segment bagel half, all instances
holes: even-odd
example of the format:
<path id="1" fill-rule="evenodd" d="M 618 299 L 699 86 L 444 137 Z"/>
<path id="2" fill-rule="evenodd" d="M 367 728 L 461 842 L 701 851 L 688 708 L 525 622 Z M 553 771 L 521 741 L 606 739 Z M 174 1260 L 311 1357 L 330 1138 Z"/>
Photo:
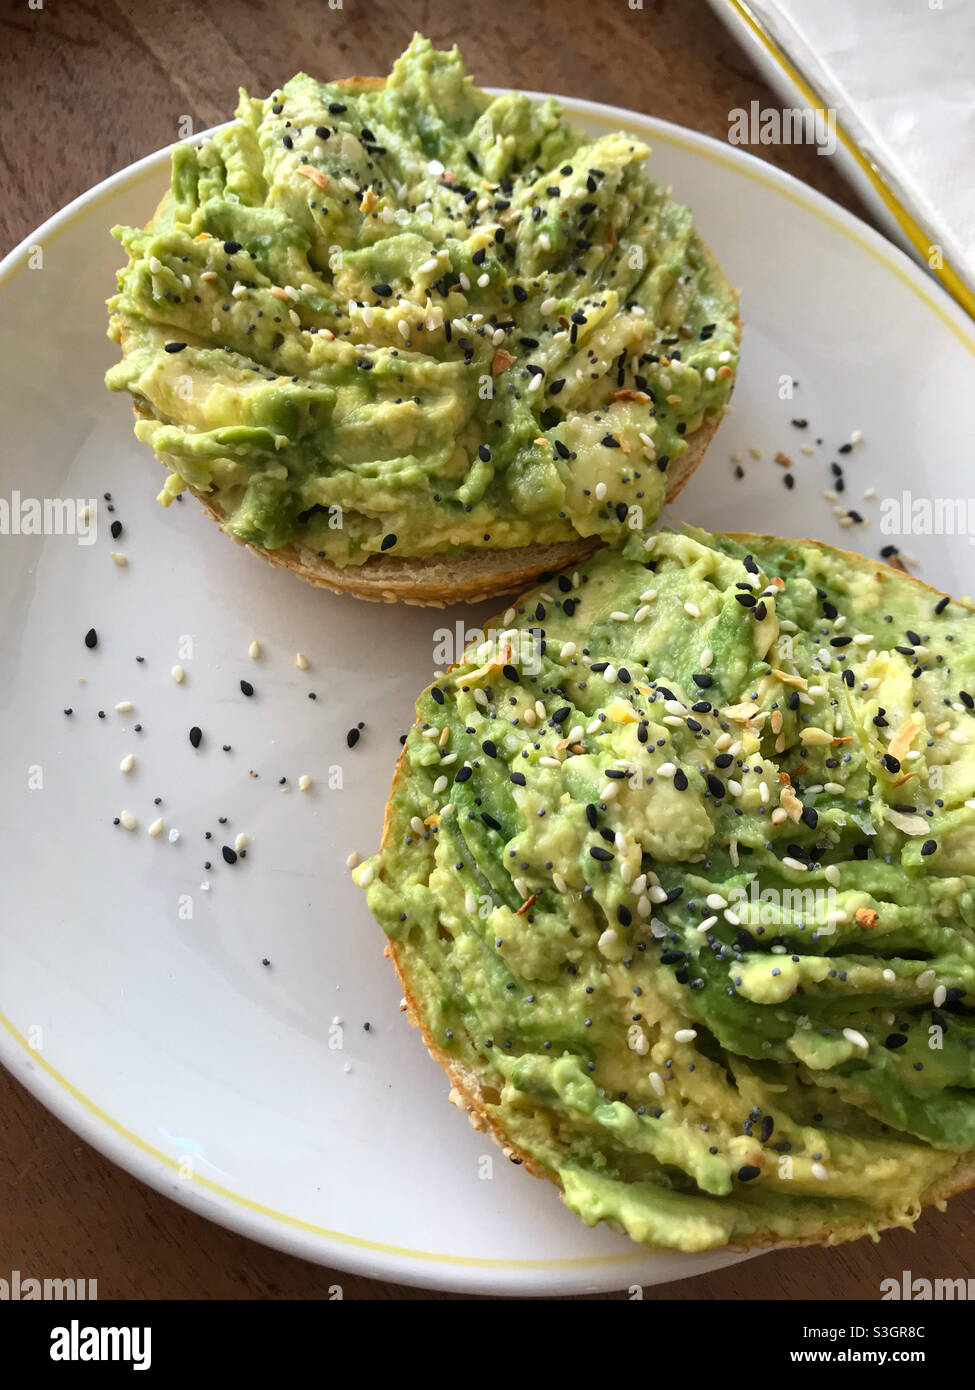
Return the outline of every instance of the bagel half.
<path id="1" fill-rule="evenodd" d="M 767 1136 L 758 1143 L 753 1135 L 750 1145 L 754 1153 L 745 1153 L 750 1141 L 734 1139 L 730 1141 L 735 1157 L 731 1160 L 732 1166 L 752 1159 L 763 1166 L 753 1172 L 752 1177 L 761 1177 L 753 1189 L 747 1182 L 734 1181 L 727 1195 L 706 1195 L 684 1177 L 678 1187 L 681 1197 L 690 1196 L 684 1220 L 679 1210 L 674 1214 L 665 1204 L 662 1216 L 655 1214 L 649 1220 L 628 1210 L 625 1192 L 620 1193 L 619 1186 L 601 1198 L 597 1188 L 596 1196 L 581 1202 L 577 1192 L 569 1194 L 569 1204 L 574 1206 L 589 1225 L 604 1219 L 623 1226 L 630 1235 L 649 1244 L 671 1246 L 687 1250 L 709 1248 L 725 1245 L 733 1249 L 756 1249 L 796 1245 L 841 1243 L 868 1234 L 875 1238 L 881 1230 L 895 1226 L 911 1226 L 923 1207 L 934 1204 L 941 1205 L 949 1196 L 975 1185 L 975 1102 L 965 1102 L 963 1089 L 952 1093 L 958 1101 L 958 1115 L 949 1125 L 947 1134 L 940 1137 L 937 1142 L 920 1139 L 903 1126 L 899 1129 L 890 1123 L 884 1132 L 878 1126 L 890 1120 L 890 1113 L 879 1102 L 875 1107 L 853 1088 L 846 1095 L 856 1096 L 856 1102 L 850 1101 L 848 1110 L 843 1109 L 848 1102 L 828 1102 L 836 1107 L 836 1114 L 843 1113 L 851 1127 L 846 1131 L 832 1132 L 828 1123 L 825 1127 L 826 1141 L 810 1134 L 809 1144 L 828 1145 L 831 1136 L 836 1150 L 835 1159 L 838 1172 L 832 1173 L 833 1155 L 825 1156 L 826 1171 L 823 1176 L 824 1192 L 835 1180 L 840 1189 L 835 1210 L 823 1210 L 820 1215 L 816 1206 L 817 1192 L 813 1191 L 811 1208 L 805 1209 L 807 1198 L 803 1192 L 797 1198 L 797 1211 L 789 1211 L 790 1197 L 782 1197 L 772 1186 L 772 1219 L 764 1223 L 760 1204 L 750 1211 L 748 1203 L 765 1182 L 771 1181 L 769 1174 L 774 1162 L 780 1161 L 770 1149 Z M 564 1169 L 552 1158 L 560 1152 L 560 1135 L 564 1140 L 571 1130 L 572 1117 L 555 1104 L 550 1105 L 543 1087 L 529 1096 L 513 1084 L 511 1072 L 500 1073 L 492 1060 L 498 1055 L 494 1050 L 486 1051 L 480 1039 L 473 1043 L 469 1030 L 470 1017 L 469 992 L 466 1015 L 463 1006 L 458 1007 L 455 992 L 457 986 L 456 965 L 451 954 L 453 948 L 448 944 L 446 957 L 435 957 L 432 963 L 426 961 L 424 954 L 425 928 L 410 924 L 403 928 L 399 926 L 399 913 L 402 908 L 405 916 L 425 920 L 424 914 L 432 910 L 440 924 L 436 934 L 448 942 L 451 935 L 456 940 L 466 939 L 463 928 L 458 929 L 455 924 L 456 913 L 464 911 L 458 908 L 456 900 L 443 902 L 434 894 L 429 902 L 425 899 L 423 888 L 426 864 L 432 864 L 434 851 L 420 852 L 420 842 L 410 828 L 409 821 L 416 816 L 425 819 L 426 802 L 413 794 L 411 783 L 414 773 L 408 744 L 399 758 L 384 819 L 381 850 L 376 857 L 354 871 L 354 877 L 367 888 L 370 906 L 389 935 L 386 951 L 392 960 L 402 988 L 408 1020 L 419 1028 L 429 1052 L 447 1073 L 451 1083 L 451 1101 L 466 1112 L 475 1128 L 491 1134 L 501 1146 L 508 1158 L 524 1167 L 535 1176 L 545 1178 L 555 1183 L 565 1193 Z M 885 602 L 893 594 L 901 604 L 907 594 L 906 605 L 900 612 L 892 603 L 896 623 L 905 611 L 908 615 L 907 627 L 911 627 L 910 616 L 916 613 L 916 626 L 930 635 L 930 653 L 946 651 L 953 653 L 952 680 L 961 687 L 965 680 L 971 688 L 975 683 L 975 607 L 967 601 L 952 601 L 946 605 L 947 596 L 911 576 L 851 553 L 838 551 L 811 541 L 782 542 L 770 537 L 743 535 L 728 538 L 716 537 L 713 542 L 729 557 L 740 557 L 747 553 L 756 557 L 762 565 L 768 578 L 784 575 L 786 584 L 793 574 L 806 568 L 815 573 L 817 583 L 825 584 L 814 557 L 820 555 L 839 567 L 849 580 L 843 602 L 852 592 L 869 597 L 874 585 L 882 586 L 874 591 Z M 931 835 L 938 837 L 935 855 L 948 852 L 949 834 L 953 846 L 952 853 L 959 853 L 959 860 L 940 872 L 956 872 L 959 886 L 947 895 L 947 899 L 955 903 L 960 894 L 967 894 L 969 900 L 975 892 L 975 813 L 970 802 L 962 806 L 953 805 L 939 813 L 947 818 L 943 823 L 951 826 L 950 831 L 939 832 L 937 819 L 931 822 Z M 960 983 L 955 1011 L 946 1016 L 938 1010 L 944 1008 L 943 994 L 939 1006 L 920 1012 L 919 1021 L 909 1009 L 919 1009 L 918 1001 L 908 996 L 910 1003 L 902 1002 L 894 1007 L 903 1009 L 903 1016 L 896 1014 L 898 1028 L 909 1017 L 908 1032 L 915 1022 L 923 1029 L 929 1016 L 949 1031 L 953 1028 L 963 1031 L 965 1039 L 969 1036 L 968 1012 L 974 996 L 968 990 L 975 990 L 975 972 Z M 542 1137 L 537 1144 L 520 1141 L 511 1117 L 521 1117 L 534 1102 L 544 1119 L 538 1130 Z M 900 911 L 899 899 L 909 899 L 911 878 L 899 871 L 899 864 L 889 882 L 887 909 L 890 914 Z M 920 953 L 929 939 L 924 933 L 927 915 L 919 908 L 922 925 L 917 929 L 915 939 L 911 938 L 910 929 L 905 928 L 906 940 L 899 940 L 895 951 L 906 955 Z M 492 1011 L 497 1001 L 491 994 L 489 983 L 491 976 L 490 969 L 486 966 L 475 974 L 464 976 L 468 993 L 471 988 L 470 980 L 475 979 L 482 982 L 483 1004 L 486 1017 L 498 1023 Z M 973 933 L 962 920 L 962 909 L 956 906 L 954 918 L 948 913 L 946 919 L 952 923 L 951 932 L 957 932 L 956 945 L 967 953 Z M 496 926 L 494 916 L 479 938 L 475 927 L 468 935 L 480 944 L 471 947 L 471 952 L 480 950 L 486 959 L 491 953 L 488 944 L 496 932 L 505 933 L 505 926 Z M 728 1140 L 723 1123 L 724 1113 L 723 1107 L 728 1098 L 719 1090 L 715 1092 L 717 1101 L 714 1107 L 713 1125 L 715 1132 L 715 1143 L 720 1146 Z M 882 1069 L 887 1067 L 889 1057 L 904 1055 L 897 1051 L 893 1053 L 882 1051 L 883 1046 L 901 1048 L 901 1034 L 890 1033 L 885 1044 L 871 1038 L 868 1045 L 876 1049 Z M 522 979 L 516 967 L 512 969 L 511 976 L 517 996 L 529 989 L 543 990 L 548 985 L 541 976 L 537 985 L 533 976 Z M 573 970 L 591 981 L 597 977 L 585 973 L 591 965 L 592 945 L 587 941 L 586 950 L 575 953 Z M 544 919 L 537 929 L 543 941 L 548 939 L 553 914 L 559 911 L 559 902 L 549 897 L 545 900 Z M 643 1015 L 649 1020 L 659 1003 L 646 989 L 646 979 L 640 976 L 643 992 L 636 1017 Z M 703 1107 L 694 1100 L 690 1082 L 680 1085 L 684 1096 L 691 1092 L 689 1115 L 696 1121 L 705 1117 L 712 1118 L 707 1109 L 707 1094 Z M 869 955 L 874 944 L 882 943 L 882 936 L 870 941 L 868 929 L 859 929 L 859 941 L 848 948 L 851 955 L 856 955 L 858 948 Z M 968 715 L 968 701 L 959 704 L 952 717 L 953 729 L 967 731 Z M 922 675 L 923 686 L 918 682 L 909 682 L 912 694 L 920 693 L 922 704 L 928 704 L 930 690 L 924 687 L 936 679 L 924 671 Z M 915 980 L 922 965 L 905 965 L 899 954 L 888 958 L 891 966 Z M 460 755 L 477 768 L 477 744 L 481 736 L 480 729 L 472 743 L 459 749 Z M 729 1066 L 729 1078 L 741 1059 L 733 1051 L 721 1048 L 717 1061 Z M 540 596 L 536 592 L 524 597 L 516 606 L 531 616 Z M 427 699 L 422 702 L 422 719 L 426 723 L 437 717 L 438 705 Z M 397 859 L 397 850 L 412 833 L 417 847 L 412 856 L 404 850 L 402 859 Z M 704 1055 L 694 1057 L 699 1067 L 708 1067 L 715 1059 L 713 1048 L 706 1046 Z M 588 573 L 612 562 L 609 552 L 603 552 L 587 567 Z M 865 616 L 861 608 L 861 621 L 865 630 L 870 630 L 876 617 L 882 619 L 882 609 Z M 834 1081 L 833 1070 L 827 1069 L 822 1075 L 821 1093 L 826 1095 Z M 849 885 L 858 881 L 854 872 L 850 878 L 842 878 L 844 900 L 857 901 L 856 896 L 848 893 Z M 701 1020 L 689 1003 L 690 1018 L 680 1020 L 682 1026 L 702 1027 Z M 491 880 L 490 870 L 484 868 L 484 861 L 475 855 L 473 859 L 477 873 L 482 879 Z M 655 1046 L 646 1064 L 663 1070 L 661 1062 L 662 1053 Z M 675 683 L 665 664 L 657 669 L 656 678 L 671 685 Z M 917 1078 L 916 1073 L 907 1069 L 905 1061 L 906 1097 L 910 1098 L 910 1087 Z M 664 1040 L 666 1048 L 677 1057 L 679 1050 L 688 1046 L 683 1040 L 677 1047 L 668 1037 Z M 856 1028 L 863 1022 L 851 1012 L 837 1015 Z M 518 937 L 511 941 L 515 962 L 519 959 L 524 944 Z M 881 907 L 880 920 L 871 924 L 871 929 L 884 928 L 885 912 L 878 895 L 876 902 Z M 706 545 L 713 540 L 702 533 L 688 532 L 690 542 L 697 543 L 699 537 Z M 814 1084 L 821 1073 L 807 1071 L 801 1087 Z M 783 1124 L 777 1116 L 778 1133 L 794 1134 L 790 1120 Z M 937 639 L 949 631 L 957 641 L 947 648 Z M 918 1094 L 934 1109 L 939 1102 L 922 1089 Z M 507 945 L 507 937 L 499 936 L 496 945 L 499 956 Z M 613 1160 L 619 1162 L 619 1154 L 615 1149 L 605 1164 L 611 1173 Z M 590 659 L 607 655 L 593 643 Z M 450 672 L 435 684 L 449 690 Z M 788 960 L 787 956 L 766 955 L 763 960 L 771 962 Z M 503 1097 L 506 1086 L 513 1091 L 514 1099 L 504 1103 Z M 941 703 L 940 690 L 930 699 L 935 710 Z M 863 1151 L 856 1155 L 857 1134 L 863 1135 Z M 501 744 L 501 735 L 494 725 L 490 731 L 497 744 Z M 451 1040 L 445 1043 L 444 1029 L 447 1022 L 451 1024 Z M 485 791 L 483 803 L 496 810 L 490 798 L 490 791 Z M 898 1180 L 890 1181 L 890 1171 L 897 1171 L 903 1187 L 898 1187 Z M 921 1052 L 913 1055 L 926 1059 L 920 1064 L 923 1069 L 931 1053 Z M 899 1094 L 893 1093 L 890 1100 L 895 1109 L 900 1102 Z M 733 1215 L 721 1211 L 722 1203 L 731 1204 Z M 519 1039 L 516 1044 L 531 1052 L 531 1044 Z M 882 1137 L 889 1130 L 895 1137 L 887 1145 Z M 555 642 L 560 641 L 564 634 L 556 623 Z M 575 808 L 568 806 L 560 810 L 560 815 L 568 816 Z M 687 1001 L 703 997 L 684 990 Z M 666 652 L 676 646 L 676 636 L 664 652 L 663 661 L 667 660 Z M 868 923 L 871 908 L 863 906 L 860 910 L 867 914 L 863 920 Z M 568 878 L 570 870 L 560 863 L 556 866 Z M 430 831 L 426 839 L 435 839 L 440 827 Z M 480 676 L 476 671 L 468 674 L 471 680 L 477 682 Z M 743 1113 L 748 1114 L 748 1106 L 744 1104 L 744 1089 L 741 1096 Z M 800 940 L 793 925 L 790 941 Z M 887 796 L 907 796 L 906 792 L 887 792 Z M 719 656 L 714 668 L 723 677 Z M 645 869 L 649 866 L 645 850 L 641 865 Z M 848 1078 L 838 1078 L 840 1086 L 848 1086 Z M 683 872 L 694 873 L 692 865 L 684 865 Z M 651 860 L 651 865 L 664 871 L 660 862 Z M 567 690 L 559 690 L 559 699 L 567 698 Z M 628 938 L 630 954 L 635 956 L 632 940 Z M 534 893 L 537 886 L 533 877 L 529 886 Z M 882 1031 L 895 1025 L 881 1022 Z M 566 724 L 577 717 L 573 711 L 566 720 Z M 706 1036 L 711 1037 L 709 1025 L 705 1019 Z M 472 659 L 469 654 L 465 659 L 466 666 L 471 666 Z M 455 845 L 451 840 L 450 856 L 454 857 Z M 569 884 L 570 895 L 576 892 L 575 884 Z M 827 587 L 830 598 L 835 599 L 837 594 Z M 497 1033 L 491 1042 L 497 1047 L 499 1040 Z M 912 1146 L 922 1145 L 920 1152 L 914 1153 Z M 878 1008 L 880 1019 L 887 1017 L 882 1009 Z M 858 1056 L 859 1043 L 850 1055 Z M 547 607 L 551 618 L 552 610 L 549 596 Z M 519 763 L 528 771 L 532 763 Z M 455 791 L 452 787 L 445 795 L 453 797 Z M 940 634 L 935 631 L 938 624 L 943 624 Z M 630 1158 L 635 1162 L 640 1156 L 638 1152 Z M 720 1147 L 721 1158 L 726 1158 L 725 1150 Z M 863 1184 L 856 1192 L 856 1184 L 861 1179 Z M 783 692 L 792 688 L 783 682 Z M 793 1100 L 790 1095 L 789 1102 L 781 1102 L 785 1108 Z M 496 896 L 496 879 L 491 891 Z M 926 861 L 936 865 L 936 857 Z M 488 757 L 479 760 L 487 766 Z M 631 555 L 636 543 L 630 542 Z M 516 819 L 513 824 L 520 827 L 522 823 Z M 467 859 L 462 849 L 458 856 Z M 782 760 L 783 767 L 788 758 L 787 754 Z M 903 1084 L 904 1077 L 900 1077 L 897 1084 Z M 538 888 L 538 896 L 542 897 L 543 890 Z M 686 940 L 681 939 L 680 946 L 686 945 Z M 673 1025 L 673 1016 L 667 1013 L 668 1017 Z M 898 986 L 903 981 L 898 973 Z M 452 739 L 449 746 L 454 747 L 456 742 Z M 458 1043 L 462 1029 L 464 1038 Z M 844 1145 L 852 1147 L 844 1153 Z M 401 872 L 406 876 L 401 879 L 397 877 Z M 694 558 L 699 559 L 699 553 L 695 551 Z M 790 833 L 800 833 L 789 827 Z M 532 873 L 538 867 L 533 862 Z M 896 1170 L 899 1162 L 903 1171 Z M 811 995 L 815 986 L 809 985 Z M 871 1022 L 878 1021 L 870 1014 Z M 924 863 L 915 856 L 916 863 Z M 938 998 L 937 987 L 933 998 Z M 484 1023 L 485 1030 L 492 1024 Z M 768 1035 L 775 1036 L 774 1028 Z M 713 853 L 709 843 L 708 854 Z M 872 1190 L 871 1184 L 875 1184 L 876 1192 Z M 899 633 L 899 628 L 895 625 L 894 631 Z M 858 984 L 854 988 L 867 988 Z M 499 679 L 495 671 L 493 679 Z M 830 814 L 821 811 L 820 816 Z M 796 1162 L 800 1158 L 796 1150 Z M 883 1171 L 886 1163 L 889 1171 Z M 936 881 L 934 889 L 940 888 Z M 736 1205 L 742 1209 L 734 1211 Z M 932 965 L 938 962 L 932 958 Z M 861 1105 L 867 1106 L 862 1112 Z M 485 730 L 489 721 L 485 720 Z"/>
<path id="2" fill-rule="evenodd" d="M 269 563 L 286 569 L 313 585 L 373 601 L 409 603 L 438 606 L 462 600 L 474 601 L 518 590 L 544 574 L 580 561 L 604 543 L 598 537 L 580 535 L 560 542 L 491 548 L 469 547 L 416 555 L 373 554 L 362 563 L 337 564 L 319 549 L 298 540 L 273 548 L 252 544 L 226 532 Z M 672 460 L 667 470 L 666 502 L 674 501 L 700 462 L 722 417 L 722 409 L 707 409 L 693 434 L 687 434 L 687 451 Z M 709 249 L 696 237 L 695 242 L 721 297 L 734 304 L 736 297 Z M 188 487 L 209 514 L 222 527 L 229 519 L 217 487 L 209 491 Z M 117 309 L 112 330 L 126 359 L 132 351 L 136 325 Z M 375 92 L 387 85 L 384 77 L 352 77 L 330 85 L 352 93 Z M 138 419 L 177 423 L 156 412 L 147 398 L 136 396 L 133 404 Z M 736 312 L 733 321 L 735 342 L 740 338 L 740 323 Z M 153 229 L 165 204 L 165 198 L 146 230 Z"/>

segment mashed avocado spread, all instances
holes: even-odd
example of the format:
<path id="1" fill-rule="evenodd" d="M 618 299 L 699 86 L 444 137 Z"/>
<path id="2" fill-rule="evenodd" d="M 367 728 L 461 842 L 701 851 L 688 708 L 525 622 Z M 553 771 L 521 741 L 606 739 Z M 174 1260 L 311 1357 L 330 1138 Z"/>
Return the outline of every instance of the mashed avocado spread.
<path id="1" fill-rule="evenodd" d="M 207 495 L 231 535 L 265 549 L 298 543 L 341 565 L 357 565 L 382 552 L 405 556 L 614 536 L 650 523 L 663 505 L 668 473 L 698 429 L 722 413 L 735 377 L 738 335 L 736 298 L 694 232 L 689 209 L 671 202 L 645 171 L 648 148 L 621 132 L 591 138 L 567 123 L 553 99 L 536 104 L 521 94 L 493 97 L 471 84 L 458 51 L 440 52 L 417 35 L 386 81 L 327 84 L 300 73 L 264 101 L 242 94 L 235 121 L 204 143 L 173 146 L 171 188 L 147 229 L 114 228 L 130 257 L 112 300 L 110 333 L 126 354 L 106 377 L 110 389 L 130 391 L 142 417 L 135 430 L 171 471 L 160 499 L 166 504 L 187 485 Z"/>
<path id="2" fill-rule="evenodd" d="M 506 613 L 496 631 L 421 695 L 394 790 L 383 850 L 354 872 L 385 932 L 425 1038 L 459 1083 L 473 1076 L 484 1116 L 516 1154 L 559 1180 L 568 1204 L 589 1224 L 609 1218 L 639 1241 L 691 1250 L 762 1239 L 845 1238 L 914 1220 L 923 1201 L 950 1191 L 960 1158 L 975 1148 L 975 610 L 864 559 L 806 543 L 683 532 L 637 537 L 548 583 Z"/>

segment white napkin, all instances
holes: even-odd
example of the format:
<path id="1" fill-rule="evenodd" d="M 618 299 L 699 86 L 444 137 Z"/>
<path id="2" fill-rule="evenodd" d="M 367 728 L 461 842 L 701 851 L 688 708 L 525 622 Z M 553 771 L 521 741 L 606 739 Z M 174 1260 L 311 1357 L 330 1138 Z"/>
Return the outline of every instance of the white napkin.
<path id="1" fill-rule="evenodd" d="M 975 0 L 744 0 L 712 0 L 713 8 L 733 27 L 747 25 L 747 11 L 792 63 L 827 108 L 835 108 L 839 124 L 881 176 L 900 208 L 887 206 L 882 216 L 898 223 L 902 245 L 912 241 L 905 211 L 922 235 L 914 235 L 912 250 L 972 312 L 975 289 Z M 928 245 L 940 248 L 944 269 L 930 263 Z M 952 284 L 952 270 L 964 285 Z M 880 209 L 883 195 L 872 192 Z"/>

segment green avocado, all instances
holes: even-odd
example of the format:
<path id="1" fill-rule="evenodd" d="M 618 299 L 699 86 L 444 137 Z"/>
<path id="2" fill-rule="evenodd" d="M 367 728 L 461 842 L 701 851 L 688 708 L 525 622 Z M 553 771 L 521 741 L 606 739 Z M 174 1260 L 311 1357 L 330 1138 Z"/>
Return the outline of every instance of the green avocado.
<path id="1" fill-rule="evenodd" d="M 382 851 L 353 872 L 386 934 L 427 1042 L 456 1076 L 475 1077 L 487 1117 L 515 1151 L 555 1178 L 584 1222 L 615 1221 L 637 1241 L 692 1250 L 759 1240 L 844 1239 L 915 1219 L 923 1202 L 947 1192 L 975 1142 L 975 612 L 880 564 L 810 543 L 686 532 L 633 537 L 524 598 L 420 697 L 394 788 Z"/>
<path id="2" fill-rule="evenodd" d="M 203 144 L 173 146 L 171 188 L 147 229 L 114 228 L 129 257 L 111 301 L 110 336 L 125 349 L 106 384 L 131 394 L 142 417 L 135 430 L 171 471 L 159 499 L 166 504 L 188 485 L 208 496 L 230 534 L 261 548 L 304 545 L 339 565 L 359 565 L 380 552 L 411 556 L 611 537 L 650 525 L 664 501 L 669 467 L 685 453 L 696 431 L 724 413 L 738 364 L 737 300 L 695 233 L 688 208 L 672 203 L 646 172 L 647 147 L 621 132 L 591 138 L 565 121 L 555 100 L 535 104 L 520 93 L 494 97 L 472 85 L 458 51 L 441 52 L 417 35 L 385 83 L 326 84 L 300 73 L 263 102 L 242 93 L 235 120 Z"/>

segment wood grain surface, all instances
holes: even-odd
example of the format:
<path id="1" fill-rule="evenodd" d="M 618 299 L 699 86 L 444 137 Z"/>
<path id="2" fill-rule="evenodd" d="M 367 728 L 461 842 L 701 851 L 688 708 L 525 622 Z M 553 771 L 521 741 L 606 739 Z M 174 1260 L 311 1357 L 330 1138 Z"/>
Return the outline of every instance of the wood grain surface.
<path id="1" fill-rule="evenodd" d="M 207 0 L 79 0 L 7 1 L 0 25 L 0 154 L 0 250 L 6 252 L 51 214 L 94 183 L 186 133 L 185 117 L 199 130 L 232 114 L 240 84 L 260 95 L 302 68 L 320 77 L 384 73 L 417 28 L 441 45 L 459 42 L 478 82 L 568 93 L 636 109 L 725 139 L 730 109 L 777 100 L 702 0 L 647 0 L 636 10 L 624 0 L 492 0 L 488 5 L 434 0 L 345 0 L 334 10 L 323 0 Z M 337 1283 L 347 1299 L 451 1298 L 338 1273 L 274 1252 L 202 1220 L 124 1174 L 52 1117 L 7 1074 L 0 1070 L 0 1278 L 14 1269 L 46 1276 L 98 1278 L 100 1298 L 241 1299 L 325 1298 Z M 647 1299 L 877 1299 L 881 1279 L 909 1270 L 926 1277 L 965 1278 L 972 1268 L 975 1195 L 953 1201 L 948 1213 L 928 1212 L 914 1235 L 902 1231 L 841 1248 L 775 1252 L 715 1274 L 646 1291 Z M 863 216 L 864 211 L 831 164 L 809 148 L 764 146 L 755 151 Z"/>

